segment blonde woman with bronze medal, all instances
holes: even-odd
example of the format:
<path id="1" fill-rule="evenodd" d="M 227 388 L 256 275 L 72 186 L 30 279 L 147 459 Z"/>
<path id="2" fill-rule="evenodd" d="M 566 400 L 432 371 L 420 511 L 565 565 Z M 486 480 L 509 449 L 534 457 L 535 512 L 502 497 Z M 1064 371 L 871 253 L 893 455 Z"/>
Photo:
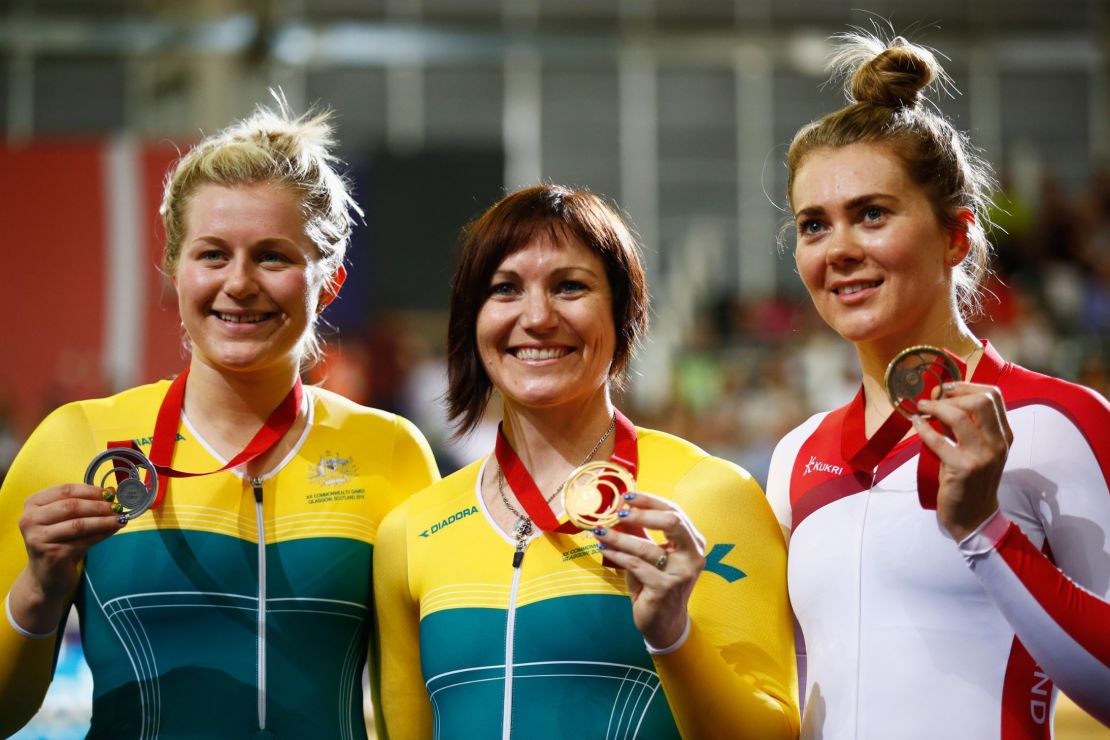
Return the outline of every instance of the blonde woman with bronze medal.
<path id="1" fill-rule="evenodd" d="M 931 51 L 898 37 L 884 40 L 858 32 L 839 38 L 838 70 L 845 74 L 850 104 L 799 130 L 788 154 L 790 204 L 794 214 L 794 256 L 800 276 L 825 323 L 856 347 L 862 372 L 861 390 L 847 406 L 814 416 L 779 442 L 772 460 L 767 493 L 789 540 L 789 593 L 805 643 L 798 646 L 805 678 L 802 736 L 816 738 L 937 738 L 984 740 L 1050 736 L 1055 683 L 1104 723 L 1110 723 L 1110 604 L 1110 405 L 1094 391 L 1015 366 L 970 331 L 964 317 L 974 311 L 989 255 L 983 224 L 992 183 L 988 164 L 923 94 L 930 82 L 944 82 L 943 71 Z"/>
<path id="2" fill-rule="evenodd" d="M 620 218 L 599 197 L 548 184 L 508 195 L 465 229 L 452 291 L 449 337 L 450 412 L 464 434 L 477 422 L 495 390 L 505 409 L 494 451 L 403 504 L 382 524 L 375 556 L 375 578 L 383 665 L 382 704 L 388 736 L 398 738 L 792 737 L 798 732 L 792 632 L 784 586 L 783 540 L 759 486 L 744 471 L 672 436 L 632 425 L 610 399 L 646 326 L 647 292 L 637 244 Z"/>
<path id="3" fill-rule="evenodd" d="M 327 114 L 293 115 L 281 99 L 277 113 L 264 108 L 189 149 L 168 175 L 161 212 L 167 236 L 163 268 L 173 280 L 189 351 L 188 366 L 175 378 L 64 406 L 45 419 L 18 455 L 0 493 L 0 586 L 7 612 L 0 620 L 0 736 L 14 732 L 34 714 L 49 686 L 61 630 L 73 604 L 80 618 L 82 644 L 93 678 L 91 738 L 366 737 L 361 678 L 371 644 L 371 556 L 378 522 L 394 504 L 438 478 L 426 440 L 407 420 L 355 404 L 323 389 L 301 386 L 300 369 L 315 356 L 317 317 L 340 290 L 355 206 L 335 158 Z"/>

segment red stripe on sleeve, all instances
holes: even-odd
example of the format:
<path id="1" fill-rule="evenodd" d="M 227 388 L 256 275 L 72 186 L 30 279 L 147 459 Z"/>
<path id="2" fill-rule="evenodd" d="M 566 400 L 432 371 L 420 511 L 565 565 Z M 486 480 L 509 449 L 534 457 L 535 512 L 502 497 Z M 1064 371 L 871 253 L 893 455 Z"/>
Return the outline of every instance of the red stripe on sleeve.
<path id="1" fill-rule="evenodd" d="M 1089 653 L 1104 664 L 1110 665 L 1110 630 L 1105 629 L 1110 622 L 1110 604 L 1077 585 L 1030 543 L 1028 539 L 1015 524 L 1011 523 L 996 545 L 996 550 L 1038 603 L 1062 629 Z"/>

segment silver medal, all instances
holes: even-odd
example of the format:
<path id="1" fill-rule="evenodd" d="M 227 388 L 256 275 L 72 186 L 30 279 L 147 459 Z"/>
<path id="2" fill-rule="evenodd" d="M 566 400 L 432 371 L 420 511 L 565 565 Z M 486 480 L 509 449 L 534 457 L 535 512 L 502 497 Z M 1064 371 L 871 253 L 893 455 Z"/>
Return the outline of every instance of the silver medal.
<path id="1" fill-rule="evenodd" d="M 137 517 L 146 511 L 153 503 L 158 490 L 158 475 L 153 463 L 140 451 L 129 448 L 111 448 L 93 458 L 87 469 L 84 478 L 84 482 L 108 491 L 111 478 L 118 478 L 113 494 L 117 503 L 117 511 L 129 520 Z M 144 484 L 143 471 L 148 482 Z"/>

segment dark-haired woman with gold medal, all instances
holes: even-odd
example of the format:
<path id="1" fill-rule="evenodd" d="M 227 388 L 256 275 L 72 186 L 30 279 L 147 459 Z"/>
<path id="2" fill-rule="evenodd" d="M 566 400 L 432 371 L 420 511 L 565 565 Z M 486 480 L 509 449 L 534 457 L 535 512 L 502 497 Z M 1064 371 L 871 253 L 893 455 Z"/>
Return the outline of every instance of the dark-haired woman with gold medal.
<path id="1" fill-rule="evenodd" d="M 509 194 L 467 228 L 453 286 L 449 335 L 450 412 L 464 434 L 477 422 L 495 390 L 505 410 L 493 453 L 407 501 L 383 522 L 374 564 L 383 666 L 382 704 L 388 736 L 398 738 L 743 737 L 793 737 L 797 731 L 796 686 L 781 534 L 758 484 L 742 470 L 675 437 L 635 426 L 611 403 L 610 388 L 620 381 L 647 322 L 647 290 L 636 243 L 620 218 L 596 196 L 548 184 Z M 563 516 L 567 504 L 586 517 L 584 531 Z M 607 463 L 608 467 L 571 475 L 582 464 Z"/>

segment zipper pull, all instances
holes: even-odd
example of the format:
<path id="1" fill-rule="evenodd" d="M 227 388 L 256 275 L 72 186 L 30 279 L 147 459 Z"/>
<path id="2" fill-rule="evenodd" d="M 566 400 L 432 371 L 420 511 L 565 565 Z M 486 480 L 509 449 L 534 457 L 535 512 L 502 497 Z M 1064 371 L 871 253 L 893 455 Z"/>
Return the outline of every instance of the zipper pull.
<path id="1" fill-rule="evenodd" d="M 263 495 L 262 480 L 259 478 L 251 478 L 250 483 L 252 487 L 256 503 L 260 504 L 262 503 Z"/>
<path id="2" fill-rule="evenodd" d="M 521 539 L 517 544 L 513 555 L 512 566 L 514 568 L 520 568 L 524 555 L 525 542 Z"/>

